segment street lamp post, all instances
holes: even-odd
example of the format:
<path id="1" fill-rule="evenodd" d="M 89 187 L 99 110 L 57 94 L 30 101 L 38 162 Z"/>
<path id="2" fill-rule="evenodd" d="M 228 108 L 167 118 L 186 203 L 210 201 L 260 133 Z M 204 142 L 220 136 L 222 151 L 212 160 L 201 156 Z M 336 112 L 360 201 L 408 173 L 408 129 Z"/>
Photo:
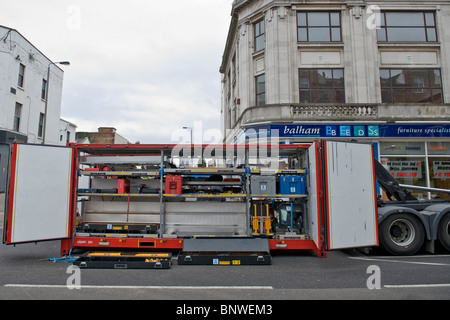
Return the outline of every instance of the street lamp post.
<path id="1" fill-rule="evenodd" d="M 52 62 L 48 65 L 47 76 L 46 90 L 45 103 L 44 119 L 43 128 L 43 139 L 42 144 L 45 144 L 47 127 L 47 121 L 48 103 L 49 97 L 50 77 L 50 70 L 52 65 L 60 64 L 61 65 L 65 65 L 69 66 L 71 62 L 67 61 L 62 61 L 58 62 Z"/>
<path id="2" fill-rule="evenodd" d="M 193 129 L 190 127 L 183 127 L 183 129 L 188 130 L 190 130 L 190 157 L 189 157 L 191 162 L 191 166 L 192 166 L 193 158 L 192 152 L 193 136 Z"/>
<path id="3" fill-rule="evenodd" d="M 183 127 L 183 129 L 188 130 L 190 130 L 190 143 L 192 146 L 193 142 L 193 131 L 191 127 Z"/>

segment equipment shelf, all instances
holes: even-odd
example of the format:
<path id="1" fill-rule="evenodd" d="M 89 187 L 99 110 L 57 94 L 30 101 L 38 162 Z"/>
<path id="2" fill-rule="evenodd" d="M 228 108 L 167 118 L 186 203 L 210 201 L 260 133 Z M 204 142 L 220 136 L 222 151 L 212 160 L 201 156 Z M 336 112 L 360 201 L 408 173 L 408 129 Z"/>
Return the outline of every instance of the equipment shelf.
<path id="1" fill-rule="evenodd" d="M 244 198 L 248 196 L 245 194 L 180 194 L 182 195 L 174 194 L 163 194 L 163 197 L 174 198 L 184 198 L 182 197 L 191 198 Z M 78 193 L 77 196 L 91 196 L 102 197 L 106 196 L 111 197 L 144 197 L 142 198 L 151 197 L 160 197 L 160 194 L 130 194 L 108 193 Z M 285 198 L 289 196 L 284 196 Z"/>
<path id="2" fill-rule="evenodd" d="M 244 183 L 240 182 L 236 182 L 216 181 L 183 181 L 183 185 L 198 186 L 240 186 Z"/>
<path id="3" fill-rule="evenodd" d="M 241 175 L 246 173 L 245 169 L 222 168 L 183 168 L 185 169 L 179 168 L 167 168 L 169 169 L 164 169 L 164 173 L 167 174 L 180 174 L 201 175 L 205 174 L 206 175 Z"/>
<path id="4" fill-rule="evenodd" d="M 162 196 L 169 198 L 244 198 L 248 196 L 245 194 L 179 194 L 181 195 L 175 194 L 165 194 Z"/>
<path id="5" fill-rule="evenodd" d="M 251 195 L 249 196 L 253 199 L 267 199 L 274 198 L 278 199 L 293 198 L 306 198 L 309 196 L 307 195 L 301 195 L 283 194 L 277 194 L 275 195 Z"/>
<path id="6" fill-rule="evenodd" d="M 287 175 L 296 174 L 306 174 L 308 170 L 304 169 L 276 169 L 272 170 L 268 169 L 253 169 L 251 170 L 252 174 L 283 174 Z"/>
<path id="7" fill-rule="evenodd" d="M 79 174 L 85 176 L 99 177 L 106 176 L 110 177 L 111 176 L 117 176 L 138 177 L 158 177 L 158 171 L 80 171 Z"/>
<path id="8" fill-rule="evenodd" d="M 132 156 L 83 156 L 79 159 L 81 164 L 109 164 L 107 165 L 116 164 L 131 164 L 136 165 L 134 164 L 143 165 L 159 165 L 161 161 L 161 156 L 140 156 L 134 155 Z"/>
<path id="9" fill-rule="evenodd" d="M 158 194 L 128 194 L 110 193 L 79 193 L 76 195 L 81 196 L 93 196 L 102 197 L 106 196 L 111 197 L 144 197 L 142 198 L 151 197 L 160 197 L 160 195 Z"/>

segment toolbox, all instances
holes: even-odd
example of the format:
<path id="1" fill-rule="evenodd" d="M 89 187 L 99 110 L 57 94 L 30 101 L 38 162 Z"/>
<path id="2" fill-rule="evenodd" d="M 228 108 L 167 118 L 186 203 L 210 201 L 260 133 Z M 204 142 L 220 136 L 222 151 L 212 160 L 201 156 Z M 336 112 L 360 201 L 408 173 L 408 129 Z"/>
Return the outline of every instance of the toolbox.
<path id="1" fill-rule="evenodd" d="M 258 238 L 195 238 L 191 239 L 184 239 L 183 244 L 183 249 L 178 256 L 178 265 L 203 265 L 226 266 L 255 265 L 271 265 L 272 259 L 269 247 L 268 239 Z"/>
<path id="2" fill-rule="evenodd" d="M 81 188 L 83 189 L 78 189 L 78 191 L 76 192 L 84 194 L 91 193 L 101 193 L 101 190 L 100 189 L 86 188 Z"/>
<path id="3" fill-rule="evenodd" d="M 305 176 L 301 175 L 297 176 L 280 176 L 279 185 L 279 194 L 294 195 L 302 195 L 306 194 L 306 180 Z"/>
<path id="4" fill-rule="evenodd" d="M 168 175 L 165 180 L 165 194 L 172 194 L 181 195 L 182 193 L 182 188 L 183 180 L 182 176 L 178 176 Z"/>
<path id="5" fill-rule="evenodd" d="M 121 194 L 126 194 L 130 193 L 130 180 L 124 179 L 118 179 L 118 193 Z"/>
<path id="6" fill-rule="evenodd" d="M 73 262 L 73 264 L 81 268 L 102 269 L 169 269 L 171 266 L 172 253 L 141 253 L 119 252 L 90 252 L 85 254 Z"/>
<path id="7" fill-rule="evenodd" d="M 260 175 L 253 175 L 255 176 L 251 176 L 251 194 L 254 195 L 275 195 L 276 193 L 276 177 L 274 176 L 263 175 L 259 176 Z"/>

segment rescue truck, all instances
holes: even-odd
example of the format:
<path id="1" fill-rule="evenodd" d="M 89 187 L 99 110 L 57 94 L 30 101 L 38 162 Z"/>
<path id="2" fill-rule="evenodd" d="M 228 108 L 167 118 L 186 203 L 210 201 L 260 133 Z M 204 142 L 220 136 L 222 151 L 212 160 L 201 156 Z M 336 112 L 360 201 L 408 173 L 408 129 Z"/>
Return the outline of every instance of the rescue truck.
<path id="1" fill-rule="evenodd" d="M 69 144 L 65 146 L 14 144 L 10 148 L 3 242 L 8 245 L 61 239 L 61 255 L 68 255 L 74 251 L 91 252 L 178 252 L 178 264 L 271 264 L 271 252 L 291 252 L 312 251 L 319 257 L 326 257 L 328 250 L 382 247 L 395 255 L 413 255 L 424 246 L 433 252 L 436 241 L 449 251 L 450 204 L 442 200 L 424 201 L 416 199 L 408 190 L 414 186 L 401 186 L 375 159 L 373 145 L 363 143 L 320 140 L 307 144 L 254 145 L 217 145 L 131 144 L 125 145 Z M 379 188 L 383 189 L 389 201 L 383 200 L 379 194 Z M 433 190 L 446 193 L 450 190 Z"/>

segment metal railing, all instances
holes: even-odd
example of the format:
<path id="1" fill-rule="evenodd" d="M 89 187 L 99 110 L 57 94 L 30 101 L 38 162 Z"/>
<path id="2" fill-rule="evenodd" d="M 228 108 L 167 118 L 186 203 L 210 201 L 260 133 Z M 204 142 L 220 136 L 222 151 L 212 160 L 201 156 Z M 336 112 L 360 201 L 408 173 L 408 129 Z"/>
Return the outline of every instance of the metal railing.
<path id="1" fill-rule="evenodd" d="M 306 104 L 304 105 L 295 105 L 291 106 L 291 114 L 293 118 L 310 119 L 326 118 L 327 119 L 336 119 L 349 118 L 353 120 L 356 118 L 367 119 L 376 119 L 378 116 L 378 104 L 325 104 L 327 105 L 319 104 Z"/>

